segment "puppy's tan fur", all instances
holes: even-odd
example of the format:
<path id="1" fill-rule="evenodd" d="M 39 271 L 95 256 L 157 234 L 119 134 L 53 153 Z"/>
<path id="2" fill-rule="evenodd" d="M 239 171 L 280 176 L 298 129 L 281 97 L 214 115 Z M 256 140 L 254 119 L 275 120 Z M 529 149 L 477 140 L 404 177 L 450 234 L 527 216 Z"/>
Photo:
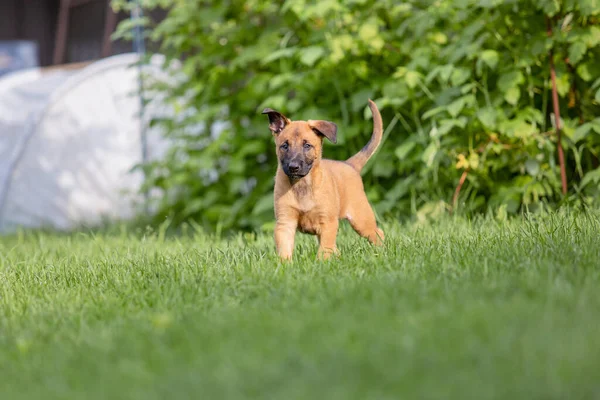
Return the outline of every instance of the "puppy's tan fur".
<path id="1" fill-rule="evenodd" d="M 279 163 L 275 179 L 274 200 L 276 222 L 275 239 L 278 254 L 284 261 L 292 258 L 296 230 L 318 236 L 319 242 L 319 256 L 326 259 L 333 253 L 337 253 L 336 238 L 340 219 L 347 219 L 355 231 L 375 245 L 382 245 L 385 235 L 377 226 L 375 216 L 366 196 L 360 174 L 361 170 L 380 144 L 382 136 L 382 119 L 375 103 L 369 100 L 369 106 L 373 115 L 374 130 L 371 139 L 361 151 L 346 161 L 338 161 L 322 159 L 322 144 L 325 137 L 335 143 L 337 135 L 337 126 L 329 121 L 292 121 L 275 110 L 266 109 L 262 112 L 269 116 L 270 128 L 274 135 Z M 296 176 L 289 170 L 296 169 L 296 164 L 300 165 Z M 303 175 L 303 170 L 309 171 Z"/>

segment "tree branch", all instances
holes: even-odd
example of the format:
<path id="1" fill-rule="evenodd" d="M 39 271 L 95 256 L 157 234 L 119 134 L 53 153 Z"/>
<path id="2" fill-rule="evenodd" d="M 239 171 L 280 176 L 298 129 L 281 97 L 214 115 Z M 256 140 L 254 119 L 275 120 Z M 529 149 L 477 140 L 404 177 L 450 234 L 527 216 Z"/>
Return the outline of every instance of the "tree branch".
<path id="1" fill-rule="evenodd" d="M 567 191 L 567 181 L 564 154 L 562 146 L 560 120 L 560 109 L 557 89 L 556 80 L 556 73 L 553 58 L 552 48 L 549 52 L 549 61 L 552 86 L 552 90 L 553 108 L 555 117 L 555 121 L 557 138 L 557 147 L 561 178 L 562 190 L 563 195 L 566 195 Z M 552 28 L 550 19 L 546 16 L 547 30 L 547 34 L 550 38 L 552 35 Z"/>

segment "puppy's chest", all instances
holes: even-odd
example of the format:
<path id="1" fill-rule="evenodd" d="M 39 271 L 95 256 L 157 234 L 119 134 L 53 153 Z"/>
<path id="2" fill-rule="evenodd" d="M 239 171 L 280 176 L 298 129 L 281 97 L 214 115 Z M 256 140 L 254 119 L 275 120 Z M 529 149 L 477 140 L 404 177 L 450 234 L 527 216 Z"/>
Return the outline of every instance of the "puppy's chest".
<path id="1" fill-rule="evenodd" d="M 310 185 L 304 184 L 296 184 L 288 194 L 290 197 L 290 201 L 294 206 L 300 213 L 307 213 L 313 210 L 317 205 L 312 189 Z"/>
<path id="2" fill-rule="evenodd" d="M 311 214 L 317 207 L 317 203 L 312 196 L 308 196 L 298 199 L 296 199 L 296 207 L 299 213 L 302 214 Z"/>
<path id="3" fill-rule="evenodd" d="M 313 212 L 301 213 L 298 222 L 298 230 L 301 232 L 311 234 L 319 234 L 321 224 L 320 217 L 319 213 L 312 211 Z"/>
<path id="4" fill-rule="evenodd" d="M 296 193 L 295 199 L 296 201 L 296 207 L 299 214 L 298 225 L 299 230 L 304 233 L 315 234 L 319 234 L 320 219 L 321 213 L 319 209 L 318 204 L 310 192 L 304 193 Z"/>

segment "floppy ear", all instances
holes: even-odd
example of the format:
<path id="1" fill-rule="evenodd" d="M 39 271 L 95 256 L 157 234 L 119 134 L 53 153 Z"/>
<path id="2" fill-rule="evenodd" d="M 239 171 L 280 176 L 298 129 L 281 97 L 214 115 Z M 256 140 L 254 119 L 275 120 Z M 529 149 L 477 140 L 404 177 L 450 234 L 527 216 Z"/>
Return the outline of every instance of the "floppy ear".
<path id="1" fill-rule="evenodd" d="M 262 112 L 262 114 L 267 114 L 269 119 L 269 128 L 274 134 L 278 134 L 284 130 L 285 126 L 291 122 L 289 119 L 279 112 L 269 108 L 265 108 Z"/>
<path id="2" fill-rule="evenodd" d="M 307 122 L 310 127 L 317 133 L 325 137 L 335 144 L 337 141 L 337 125 L 332 122 L 320 120 L 308 120 Z"/>

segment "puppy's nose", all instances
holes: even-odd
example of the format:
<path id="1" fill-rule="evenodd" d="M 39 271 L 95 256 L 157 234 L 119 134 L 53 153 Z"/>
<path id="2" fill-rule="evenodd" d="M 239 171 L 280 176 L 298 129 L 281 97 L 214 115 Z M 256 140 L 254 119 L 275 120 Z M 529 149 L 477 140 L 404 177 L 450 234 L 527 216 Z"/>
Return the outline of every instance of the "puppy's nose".
<path id="1" fill-rule="evenodd" d="M 293 161 L 292 161 L 288 164 L 288 168 L 291 173 L 294 173 L 299 171 L 300 170 L 300 166 L 299 162 Z"/>

